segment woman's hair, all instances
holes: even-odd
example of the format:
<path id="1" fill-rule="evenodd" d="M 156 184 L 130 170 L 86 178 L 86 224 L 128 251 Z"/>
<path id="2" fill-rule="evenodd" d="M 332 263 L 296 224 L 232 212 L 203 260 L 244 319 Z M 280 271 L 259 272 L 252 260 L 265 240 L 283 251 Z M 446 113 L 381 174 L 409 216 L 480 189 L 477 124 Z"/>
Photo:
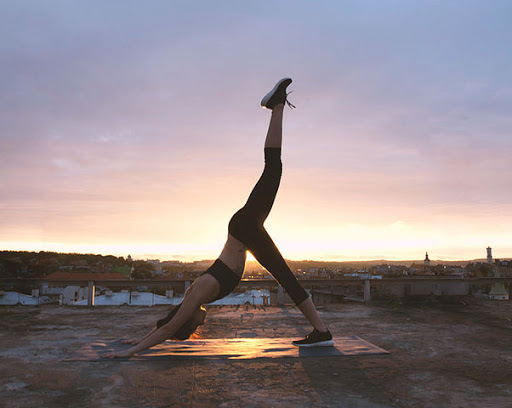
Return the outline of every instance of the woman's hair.
<path id="1" fill-rule="evenodd" d="M 185 340 L 189 338 L 193 334 L 197 328 L 197 325 L 195 325 L 192 318 L 187 320 L 184 325 L 179 328 L 174 335 L 173 339 L 181 340 Z M 180 308 L 181 304 L 172 309 L 166 317 L 157 321 L 156 325 L 158 329 L 159 328 L 169 322 L 174 316 Z"/>

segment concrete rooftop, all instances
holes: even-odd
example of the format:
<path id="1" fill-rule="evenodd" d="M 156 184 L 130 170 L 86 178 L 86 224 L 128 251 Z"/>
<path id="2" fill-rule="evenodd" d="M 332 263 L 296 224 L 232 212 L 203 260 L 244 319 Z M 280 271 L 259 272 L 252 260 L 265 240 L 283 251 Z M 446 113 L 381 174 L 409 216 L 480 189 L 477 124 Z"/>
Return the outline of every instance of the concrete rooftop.
<path id="1" fill-rule="evenodd" d="M 392 353 L 388 355 L 240 360 L 113 361 L 91 362 L 61 362 L 88 342 L 143 334 L 159 318 L 166 313 L 167 307 L 113 307 L 17 306 L 0 308 L 0 406 L 19 407 L 270 407 L 512 407 L 512 302 L 480 301 L 451 304 L 429 303 L 404 306 L 388 304 L 341 304 L 320 306 L 321 313 L 334 335 L 354 334 Z M 210 308 L 206 324 L 197 335 L 206 338 L 263 337 L 301 337 L 309 328 L 298 310 L 292 307 L 221 306 Z"/>

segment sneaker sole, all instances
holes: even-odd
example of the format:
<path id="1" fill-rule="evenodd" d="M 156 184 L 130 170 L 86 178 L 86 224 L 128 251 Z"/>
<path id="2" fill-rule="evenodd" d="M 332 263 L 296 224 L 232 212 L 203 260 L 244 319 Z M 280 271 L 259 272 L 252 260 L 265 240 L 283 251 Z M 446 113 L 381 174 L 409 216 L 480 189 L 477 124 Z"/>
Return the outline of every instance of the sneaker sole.
<path id="1" fill-rule="evenodd" d="M 315 347 L 320 346 L 318 347 L 334 346 L 334 340 L 329 340 L 327 341 L 320 342 L 309 344 L 297 344 L 294 342 L 292 342 L 293 346 L 300 347 Z"/>
<path id="2" fill-rule="evenodd" d="M 260 103 L 260 105 L 264 108 L 266 108 L 266 104 L 275 93 L 279 87 L 284 81 L 291 80 L 291 78 L 284 78 L 279 81 L 278 82 L 272 90 L 264 96 Z"/>

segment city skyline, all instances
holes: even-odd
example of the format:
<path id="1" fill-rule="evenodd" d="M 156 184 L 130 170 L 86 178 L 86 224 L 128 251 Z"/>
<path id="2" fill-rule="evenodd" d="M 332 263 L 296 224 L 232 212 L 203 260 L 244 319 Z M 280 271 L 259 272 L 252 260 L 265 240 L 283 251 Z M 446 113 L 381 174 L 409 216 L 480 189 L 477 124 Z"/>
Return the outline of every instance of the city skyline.
<path id="1" fill-rule="evenodd" d="M 419 259 L 427 250 L 432 259 L 453 260 L 485 258 L 484 247 L 493 246 L 496 259 L 512 254 L 512 167 L 509 163 L 512 152 L 512 57 L 509 44 L 512 28 L 508 20 L 512 7 L 508 1 L 410 2 L 387 0 L 379 2 L 344 1 L 311 3 L 286 1 L 275 4 L 200 1 L 189 3 L 155 1 L 148 5 L 132 1 L 62 3 L 54 0 L 41 3 L 6 1 L 0 5 L 0 38 L 2 69 L 0 76 L 0 250 L 12 250 L 99 253 L 146 258 L 191 260 L 214 259 L 223 248 L 230 216 L 243 205 L 263 166 L 262 146 L 270 113 L 259 108 L 259 100 L 280 77 L 292 76 L 290 100 L 298 109 L 284 111 L 283 182 L 266 226 L 286 259 L 313 259 L 322 260 Z"/>

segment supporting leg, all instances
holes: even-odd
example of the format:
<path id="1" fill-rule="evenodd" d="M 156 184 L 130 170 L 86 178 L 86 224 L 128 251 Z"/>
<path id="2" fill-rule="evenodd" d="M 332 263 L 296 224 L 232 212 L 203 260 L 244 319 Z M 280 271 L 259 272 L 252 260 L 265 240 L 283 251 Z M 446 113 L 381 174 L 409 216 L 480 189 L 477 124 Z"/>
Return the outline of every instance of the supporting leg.
<path id="1" fill-rule="evenodd" d="M 283 287 L 292 298 L 306 318 L 314 328 L 321 332 L 325 332 L 328 330 L 318 313 L 311 299 L 304 290 L 290 269 L 276 246 L 264 228 L 257 231 L 249 231 L 248 240 L 246 244 L 251 252 L 259 263 L 266 268 Z"/>
<path id="2" fill-rule="evenodd" d="M 311 324 L 314 328 L 321 332 L 326 332 L 328 329 L 323 322 L 318 313 L 318 312 L 311 299 L 309 296 L 308 298 L 298 305 L 298 307 L 306 318 Z"/>

